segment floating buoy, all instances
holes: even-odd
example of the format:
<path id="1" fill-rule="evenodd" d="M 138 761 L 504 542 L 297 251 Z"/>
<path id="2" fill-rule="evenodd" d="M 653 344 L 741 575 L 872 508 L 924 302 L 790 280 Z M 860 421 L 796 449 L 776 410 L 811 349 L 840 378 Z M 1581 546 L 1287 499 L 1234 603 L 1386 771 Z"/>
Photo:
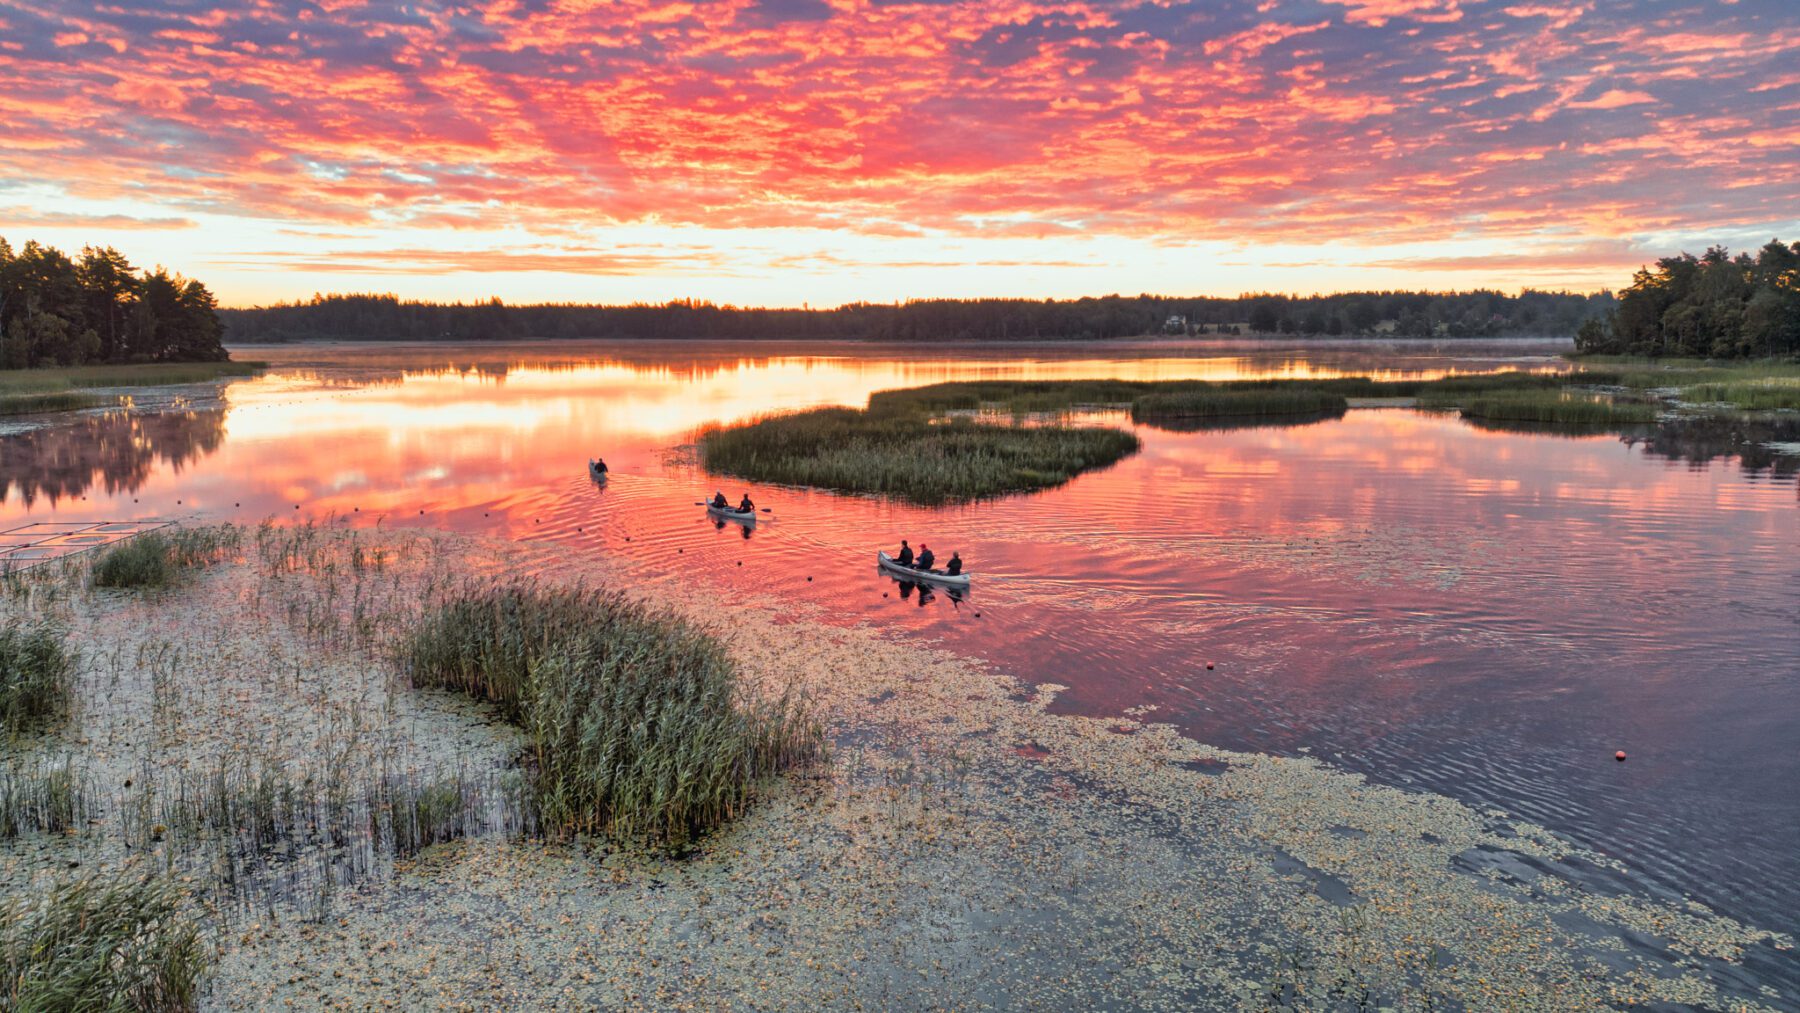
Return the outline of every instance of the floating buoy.
<path id="1" fill-rule="evenodd" d="M 294 508 L 297 512 L 300 508 L 300 507 L 297 503 L 294 507 Z"/>
<path id="2" fill-rule="evenodd" d="M 974 613 L 975 618 L 980 618 L 982 614 L 978 611 Z"/>
<path id="3" fill-rule="evenodd" d="M 1620 750 L 1615 753 L 1615 759 L 1620 762 L 1624 762 L 1627 758 L 1627 752 Z"/>
<path id="4" fill-rule="evenodd" d="M 182 504 L 182 500 L 178 499 L 177 501 L 177 505 L 181 505 Z"/>
<path id="5" fill-rule="evenodd" d="M 811 576 L 809 576 L 805 579 L 809 582 L 812 582 L 814 578 Z"/>
<path id="6" fill-rule="evenodd" d="M 630 538 L 632 537 L 626 536 L 624 540 L 629 543 L 632 539 Z"/>
<path id="7" fill-rule="evenodd" d="M 419 515 L 423 515 L 425 511 L 422 510 L 422 508 L 419 512 Z"/>
<path id="8" fill-rule="evenodd" d="M 1213 670 L 1215 666 L 1214 662 L 1208 661 L 1205 666 L 1207 670 Z"/>
<path id="9" fill-rule="evenodd" d="M 736 565 L 740 567 L 742 566 L 742 564 L 741 560 L 737 561 Z"/>
<path id="10" fill-rule="evenodd" d="M 885 598 L 889 597 L 888 592 L 883 592 L 882 597 Z"/>

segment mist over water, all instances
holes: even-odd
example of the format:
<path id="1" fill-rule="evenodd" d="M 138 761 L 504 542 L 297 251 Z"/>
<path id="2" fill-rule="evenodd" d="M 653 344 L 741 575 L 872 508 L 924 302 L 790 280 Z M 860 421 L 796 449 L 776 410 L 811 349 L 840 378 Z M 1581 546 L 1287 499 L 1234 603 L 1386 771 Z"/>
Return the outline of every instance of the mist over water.
<path id="1" fill-rule="evenodd" d="M 1451 415 L 1385 407 L 1289 425 L 1231 424 L 1176 433 L 1097 411 L 1089 421 L 1135 429 L 1145 447 L 1118 465 L 1043 493 L 941 510 L 708 477 L 681 449 L 702 426 L 823 404 L 861 405 L 873 390 L 969 378 L 1230 378 L 1374 373 L 1389 378 L 1502 368 L 1558 369 L 1558 344 L 1347 344 L 1271 350 L 1266 345 L 925 349 L 628 344 L 439 347 L 289 346 L 236 351 L 274 364 L 258 379 L 141 397 L 131 411 L 18 421 L 0 436 L 0 530 L 40 521 L 337 517 L 356 524 L 419 525 L 574 544 L 643 573 L 681 573 L 718 590 L 722 602 L 760 600 L 940 642 L 1030 681 L 1065 685 L 1057 709 L 1104 716 L 1141 708 L 1214 745 L 1316 756 L 1379 781 L 1441 793 L 1541 823 L 1628 865 L 1630 888 L 1691 897 L 1766 928 L 1800 930 L 1800 750 L 1800 515 L 1793 456 L 1745 433 L 1615 434 L 1478 427 Z M 976 581 L 966 597 L 906 586 L 876 572 L 874 552 L 903 538 L 963 554 Z M 751 527 L 712 521 L 693 503 L 716 488 L 774 509 Z M 603 488 L 588 480 L 585 460 L 602 453 L 614 471 Z"/>

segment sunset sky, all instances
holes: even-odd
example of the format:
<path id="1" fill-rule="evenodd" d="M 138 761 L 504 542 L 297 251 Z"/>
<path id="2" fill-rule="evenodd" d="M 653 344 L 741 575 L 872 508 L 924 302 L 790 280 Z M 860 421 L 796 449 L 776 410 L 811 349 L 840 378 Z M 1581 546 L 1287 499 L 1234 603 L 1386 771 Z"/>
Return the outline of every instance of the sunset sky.
<path id="1" fill-rule="evenodd" d="M 229 306 L 298 298 L 325 291 L 391 291 L 415 298 L 622 301 L 692 297 L 759 306 L 978 295 L 1199 294 L 1368 288 L 1619 287 L 1644 260 L 1679 249 L 1800 239 L 1800 2 L 1558 3 L 1437 0 L 995 3 L 792 0 L 693 2 L 502 0 L 464 5 L 281 0 L 89 3 L 0 0 L 0 235 L 61 245 L 114 244 L 141 266 L 160 263 L 207 281 Z"/>

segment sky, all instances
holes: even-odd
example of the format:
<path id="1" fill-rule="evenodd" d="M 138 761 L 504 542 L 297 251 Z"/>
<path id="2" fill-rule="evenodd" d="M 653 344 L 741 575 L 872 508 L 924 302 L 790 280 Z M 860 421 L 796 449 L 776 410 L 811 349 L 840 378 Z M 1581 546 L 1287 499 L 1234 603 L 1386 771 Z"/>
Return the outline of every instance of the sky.
<path id="1" fill-rule="evenodd" d="M 938 297 L 1323 292 L 1376 288 L 1620 288 L 1645 261 L 1677 251 L 1800 240 L 1800 2 L 1454 0 L 959 2 L 955 0 L 484 0 L 463 4 L 304 0 L 0 1 L 0 236 L 61 246 L 114 245 L 141 267 L 159 264 L 206 281 L 227 306 L 305 299 L 318 292 L 394 292 L 411 299 L 620 302 L 697 298 L 743 305 L 819 305 Z"/>

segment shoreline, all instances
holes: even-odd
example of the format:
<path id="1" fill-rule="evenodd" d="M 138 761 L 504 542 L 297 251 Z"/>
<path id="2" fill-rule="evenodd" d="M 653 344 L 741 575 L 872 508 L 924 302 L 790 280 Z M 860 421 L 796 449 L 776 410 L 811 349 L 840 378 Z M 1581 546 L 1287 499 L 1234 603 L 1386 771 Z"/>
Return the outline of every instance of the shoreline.
<path id="1" fill-rule="evenodd" d="M 309 756 L 356 724 L 372 753 L 490 772 L 505 767 L 510 731 L 481 706 L 407 688 L 342 626 L 353 604 L 396 624 L 431 581 L 524 578 L 551 583 L 615 583 L 718 634 L 750 683 L 770 690 L 792 680 L 812 697 L 834 745 L 830 765 L 783 783 L 728 829 L 679 862 L 487 835 L 437 846 L 345 887 L 316 920 L 290 898 L 272 897 L 220 922 L 225 950 L 211 1004 L 223 1008 L 331 1000 L 360 1006 L 395 994 L 420 1003 L 660 1006 L 681 1002 L 790 1008 L 837 1003 L 994 1006 L 1107 1002 L 1139 1009 L 1316 1004 L 1348 988 L 1409 1009 L 1427 1000 L 1574 1009 L 1630 999 L 1756 1008 L 1781 996 L 1746 994 L 1735 980 L 1745 959 L 1793 960 L 1792 941 L 1668 899 L 1587 893 L 1556 872 L 1560 863 L 1609 865 L 1540 828 L 1436 796 L 1381 787 L 1317 761 L 1224 751 L 1184 738 L 1149 714 L 1091 719 L 1049 714 L 1058 686 L 1028 684 L 937 648 L 898 643 L 873 626 L 827 626 L 794 605 L 717 608 L 715 597 L 672 574 L 645 575 L 554 545 L 415 531 L 380 534 L 317 528 L 321 557 L 289 573 L 272 572 L 250 551 L 156 600 L 76 590 L 60 601 L 9 600 L 7 607 L 60 610 L 88 645 L 81 695 L 107 687 L 105 706 L 88 705 L 67 742 L 113 779 L 155 753 L 173 767 L 232 742 Z M 88 865 L 129 862 L 99 842 L 0 843 L 9 877 L 46 873 L 73 847 Z M 330 567 L 347 540 L 393 553 L 389 565 L 360 575 Z M 147 654 L 180 659 L 162 674 L 124 671 Z M 331 619 L 306 607 L 325 599 L 343 614 Z"/>

